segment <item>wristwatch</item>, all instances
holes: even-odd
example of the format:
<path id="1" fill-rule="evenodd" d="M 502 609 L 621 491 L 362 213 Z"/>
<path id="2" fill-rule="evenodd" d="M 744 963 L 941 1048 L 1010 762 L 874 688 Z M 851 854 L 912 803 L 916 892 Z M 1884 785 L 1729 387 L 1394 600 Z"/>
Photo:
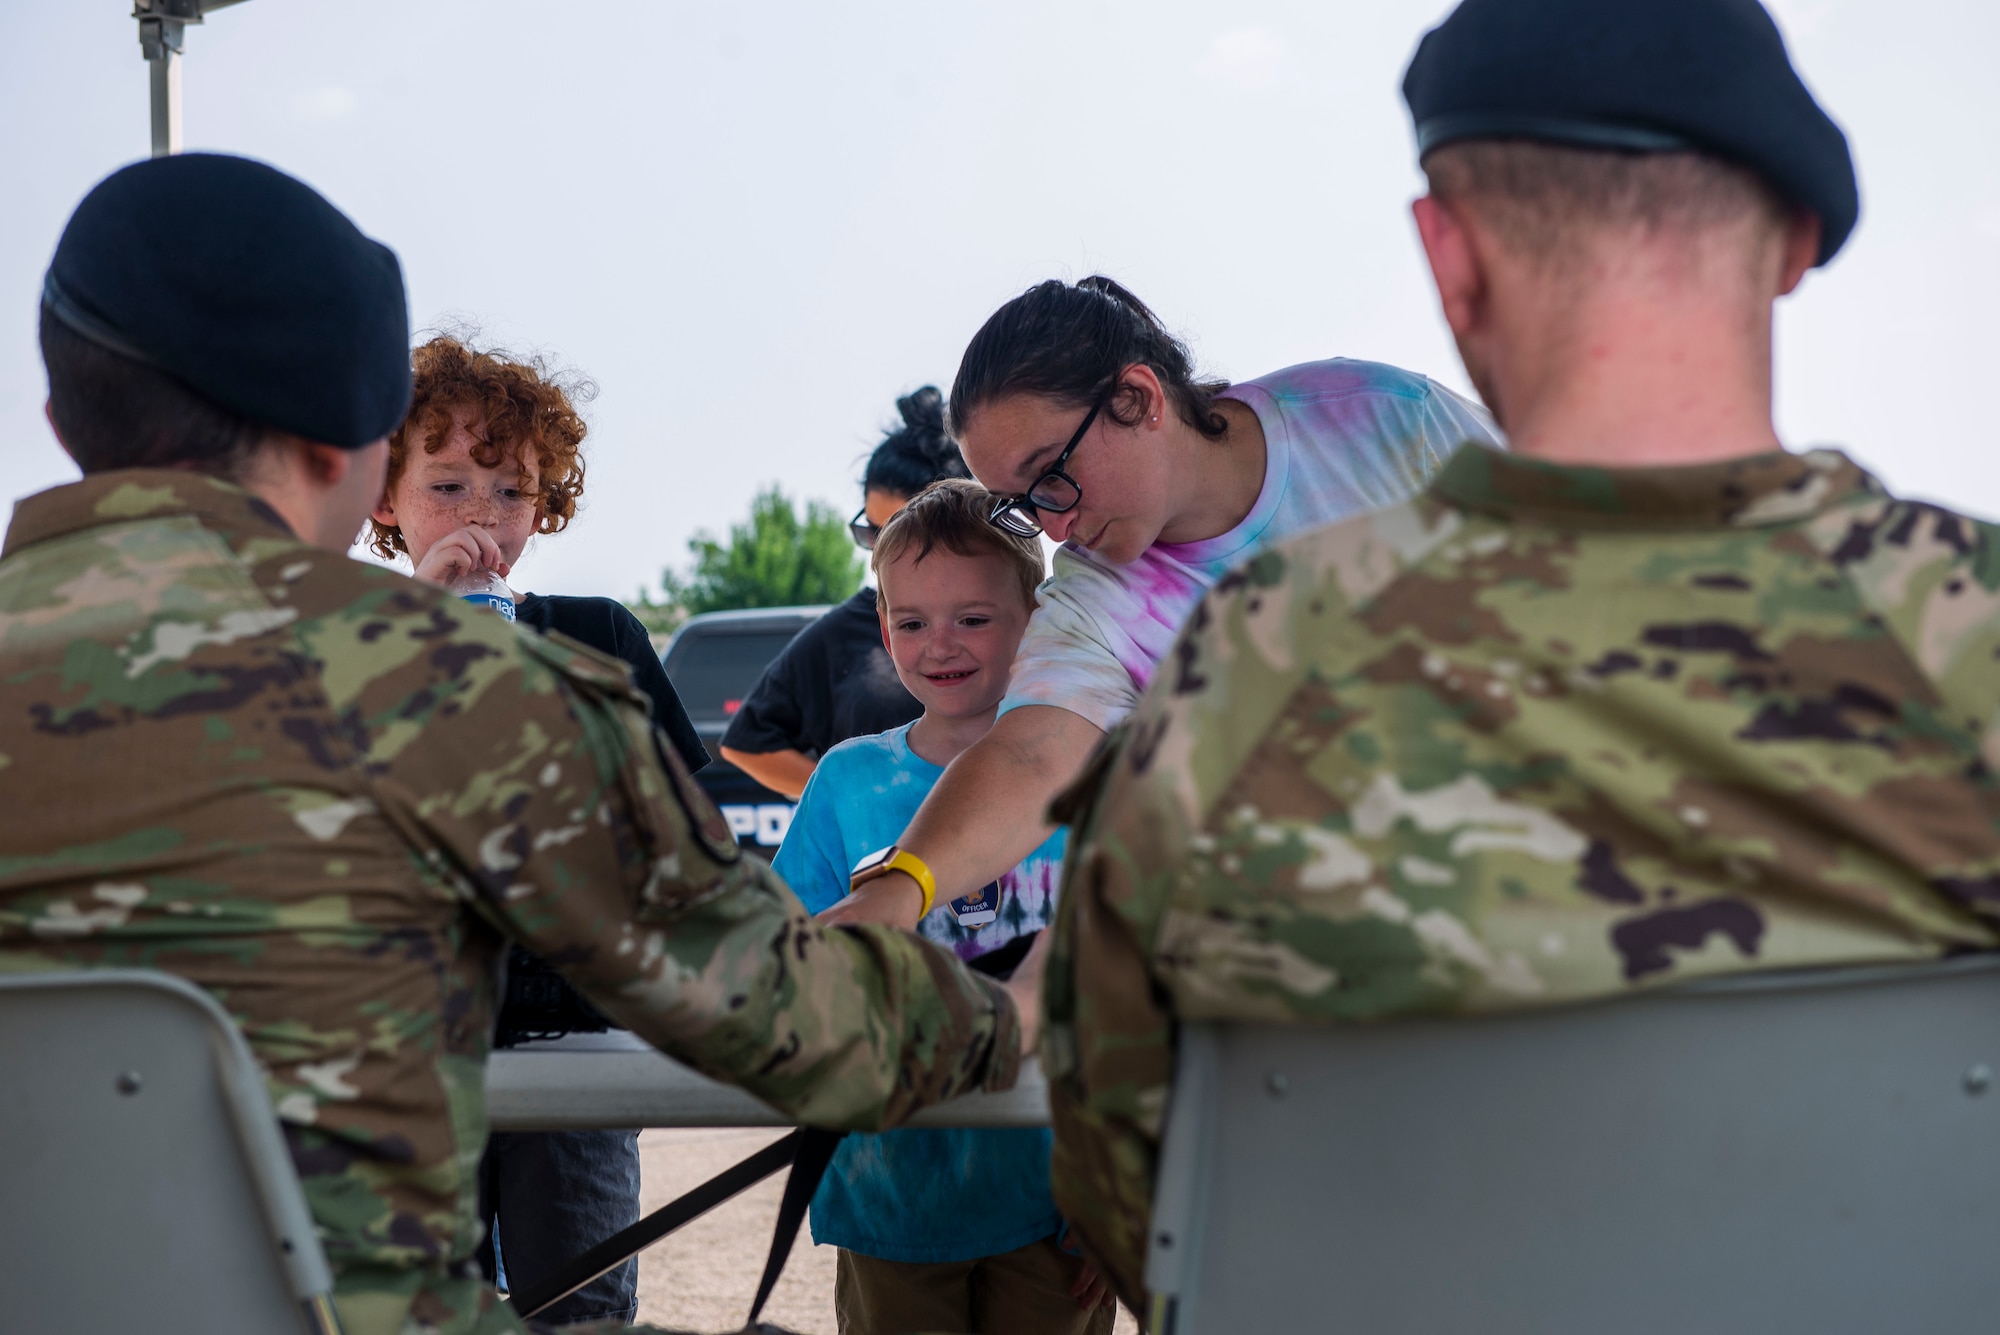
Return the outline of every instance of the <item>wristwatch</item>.
<path id="1" fill-rule="evenodd" d="M 870 881 L 892 872 L 900 871 L 911 877 L 919 886 L 923 896 L 922 905 L 918 916 L 920 920 L 930 912 L 937 892 L 935 877 L 926 863 L 914 853 L 893 845 L 861 858 L 855 865 L 850 876 L 850 893 Z"/>

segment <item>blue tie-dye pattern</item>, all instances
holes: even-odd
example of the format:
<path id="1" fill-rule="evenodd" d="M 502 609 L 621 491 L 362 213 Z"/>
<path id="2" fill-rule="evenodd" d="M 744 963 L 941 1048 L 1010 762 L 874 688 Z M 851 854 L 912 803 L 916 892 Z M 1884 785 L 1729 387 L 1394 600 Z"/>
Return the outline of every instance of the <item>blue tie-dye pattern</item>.
<path id="1" fill-rule="evenodd" d="M 1051 1136 L 1044 1128 L 994 1131 L 906 1129 L 877 1135 L 851 1135 L 843 1143 L 811 1206 L 814 1239 L 885 1260 L 918 1263 L 966 1261 L 1013 1250 L 1054 1233 L 1061 1222 L 1047 1186 Z M 862 857 L 895 841 L 943 771 L 909 750 L 906 727 L 841 743 L 823 757 L 808 784 L 773 865 L 810 911 L 819 912 L 846 895 L 850 867 Z M 970 958 L 1047 925 L 1053 911 L 1065 836 L 1059 831 L 1002 879 L 998 917 L 990 924 L 967 931 L 942 904 L 919 924 L 919 933 Z"/>
<path id="2" fill-rule="evenodd" d="M 1130 713 L 1197 602 L 1219 577 L 1263 547 L 1301 531 L 1400 503 L 1418 492 L 1457 448 L 1468 440 L 1499 445 L 1498 433 L 1484 410 L 1418 374 L 1379 363 L 1336 359 L 1294 366 L 1234 386 L 1223 396 L 1243 402 L 1257 415 L 1266 439 L 1265 483 L 1248 516 L 1218 537 L 1185 544 L 1156 543 L 1128 565 L 1116 565 L 1071 542 L 1060 547 L 1013 666 L 1001 713 L 1026 705 L 1060 706 L 1108 731 Z"/>

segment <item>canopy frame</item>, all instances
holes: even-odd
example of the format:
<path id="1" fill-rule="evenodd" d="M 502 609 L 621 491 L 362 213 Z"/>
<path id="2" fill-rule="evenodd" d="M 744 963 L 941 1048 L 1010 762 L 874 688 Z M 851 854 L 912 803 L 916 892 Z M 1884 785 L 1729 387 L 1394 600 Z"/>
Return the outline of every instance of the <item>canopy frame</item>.
<path id="1" fill-rule="evenodd" d="M 134 0 L 142 57 L 148 63 L 150 82 L 151 156 L 160 157 L 182 152 L 183 132 L 180 65 L 186 26 L 203 24 L 207 13 L 242 1 L 238 0 Z"/>

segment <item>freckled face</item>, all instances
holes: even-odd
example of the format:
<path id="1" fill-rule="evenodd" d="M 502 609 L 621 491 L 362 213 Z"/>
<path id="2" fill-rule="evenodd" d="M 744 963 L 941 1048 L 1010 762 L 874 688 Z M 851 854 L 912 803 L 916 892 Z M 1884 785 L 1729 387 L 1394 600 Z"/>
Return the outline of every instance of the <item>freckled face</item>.
<path id="1" fill-rule="evenodd" d="M 1120 425 L 1108 411 L 1101 411 L 1064 466 L 1065 473 L 1078 484 L 1082 498 L 1076 507 L 1060 514 L 1038 513 L 1045 532 L 1056 542 L 1072 542 L 1115 564 L 1130 564 L 1157 540 L 1171 517 L 1164 457 L 1155 434 Z M 1022 494 L 1051 466 L 1089 410 L 1026 394 L 1002 398 L 980 409 L 959 433 L 963 455 L 974 477 L 991 492 Z"/>
<path id="2" fill-rule="evenodd" d="M 521 471 L 514 459 L 504 457 L 495 468 L 480 464 L 471 453 L 484 437 L 486 423 L 472 408 L 458 408 L 438 452 L 430 454 L 412 439 L 402 473 L 373 513 L 379 522 L 399 527 L 413 562 L 418 564 L 433 545 L 446 535 L 469 526 L 482 527 L 500 548 L 508 565 L 517 563 L 540 518 L 536 500 L 522 493 Z M 526 465 L 529 485 L 539 480 L 532 462 Z"/>
<path id="3" fill-rule="evenodd" d="M 1015 653 L 1031 612 L 1007 560 L 996 555 L 964 556 L 939 547 L 920 560 L 907 553 L 881 569 L 879 609 L 898 676 L 928 712 L 951 718 L 968 718 L 992 711 L 1004 697 Z"/>

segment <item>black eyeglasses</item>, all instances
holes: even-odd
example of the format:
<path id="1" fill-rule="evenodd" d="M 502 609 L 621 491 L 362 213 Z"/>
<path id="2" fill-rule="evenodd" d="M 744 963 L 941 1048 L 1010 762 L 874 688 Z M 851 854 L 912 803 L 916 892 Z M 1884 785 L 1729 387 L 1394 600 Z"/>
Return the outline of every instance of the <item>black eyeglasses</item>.
<path id="1" fill-rule="evenodd" d="M 1075 508 L 1081 500 L 1081 486 L 1063 470 L 1065 465 L 1109 400 L 1108 391 L 1099 397 L 1055 460 L 1031 485 L 1025 493 L 997 498 L 989 516 L 990 523 L 1006 532 L 1020 536 L 1037 536 L 1044 530 L 1039 518 L 1041 513 L 1060 514 Z"/>
<path id="2" fill-rule="evenodd" d="M 858 547 L 872 552 L 883 529 L 869 520 L 864 506 L 850 521 L 848 526 L 851 538 Z"/>

